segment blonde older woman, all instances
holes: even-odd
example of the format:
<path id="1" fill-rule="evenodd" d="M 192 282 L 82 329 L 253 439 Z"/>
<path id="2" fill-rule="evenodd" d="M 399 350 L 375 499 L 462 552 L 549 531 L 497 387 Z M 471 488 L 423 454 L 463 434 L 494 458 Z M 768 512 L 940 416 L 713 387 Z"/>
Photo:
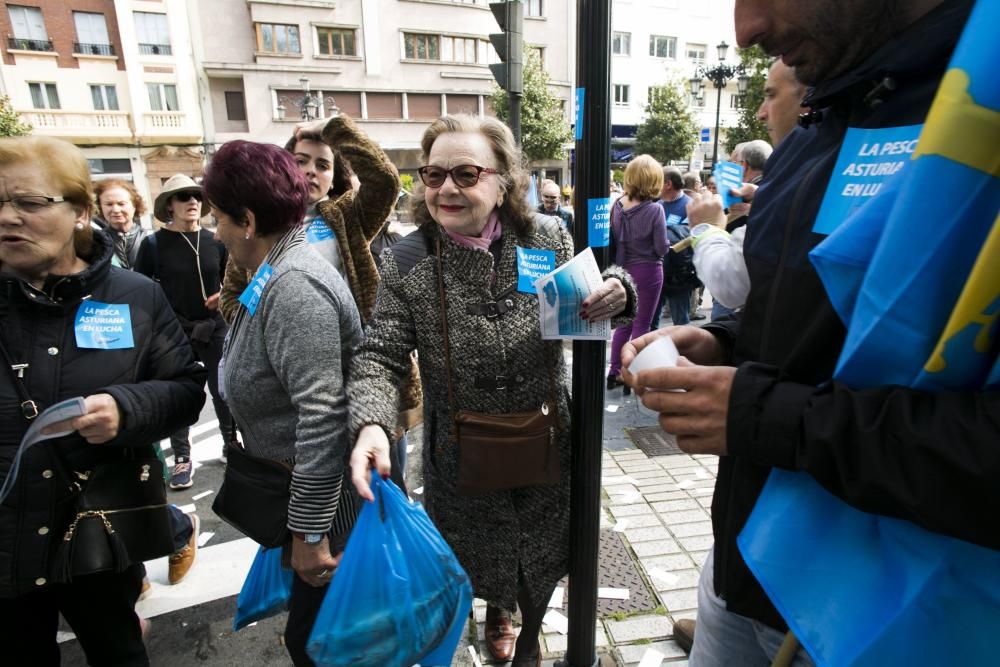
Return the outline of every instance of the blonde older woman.
<path id="1" fill-rule="evenodd" d="M 146 277 L 110 266 L 114 250 L 108 235 L 90 229 L 92 194 L 87 162 L 80 150 L 67 143 L 42 136 L 0 140 L 0 339 L 6 357 L 0 369 L 0 473 L 8 475 L 14 454 L 32 419 L 24 408 L 25 394 L 42 409 L 64 398 L 85 396 L 86 414 L 62 425 L 72 434 L 34 445 L 22 459 L 14 488 L 0 508 L 0 634 L 5 665 L 58 665 L 60 652 L 55 638 L 60 613 L 77 635 L 91 665 L 148 665 L 135 608 L 143 576 L 141 563 L 129 564 L 126 570 L 74 576 L 71 583 L 57 582 L 56 549 L 68 527 L 72 483 L 81 481 L 73 471 L 92 471 L 127 454 L 155 460 L 152 443 L 197 418 L 204 401 L 204 373 L 194 361 L 189 344 L 162 291 Z M 76 323 L 84 309 L 99 305 L 115 312 L 124 323 L 118 336 L 92 336 Z"/>
<path id="2" fill-rule="evenodd" d="M 510 614 L 519 603 L 524 623 L 513 654 L 517 666 L 541 664 L 538 632 L 551 592 L 568 567 L 569 537 L 570 442 L 568 397 L 561 343 L 540 338 L 537 296 L 532 288 L 519 291 L 518 249 L 527 249 L 551 257 L 553 268 L 573 257 L 573 241 L 556 219 L 532 214 L 526 201 L 527 177 L 509 129 L 497 120 L 460 115 L 440 118 L 426 130 L 421 143 L 427 163 L 418 170 L 425 189 L 414 213 L 419 229 L 383 254 L 383 278 L 364 344 L 354 360 L 348 388 L 351 405 L 351 429 L 358 437 L 350 463 L 358 493 L 371 500 L 367 469 L 373 464 L 381 475 L 390 474 L 389 447 L 401 381 L 408 371 L 411 350 L 417 350 L 424 391 L 424 451 L 425 496 L 429 513 L 470 576 L 476 595 L 488 601 L 486 637 L 495 659 L 509 660 L 515 643 Z M 459 488 L 459 459 L 453 437 L 453 410 L 459 409 L 495 415 L 540 409 L 554 409 L 559 427 L 548 436 L 556 440 L 560 470 L 554 482 L 472 494 Z M 601 288 L 584 302 L 584 316 L 597 320 L 613 317 L 623 324 L 635 313 L 635 291 L 625 271 L 613 266 Z"/>

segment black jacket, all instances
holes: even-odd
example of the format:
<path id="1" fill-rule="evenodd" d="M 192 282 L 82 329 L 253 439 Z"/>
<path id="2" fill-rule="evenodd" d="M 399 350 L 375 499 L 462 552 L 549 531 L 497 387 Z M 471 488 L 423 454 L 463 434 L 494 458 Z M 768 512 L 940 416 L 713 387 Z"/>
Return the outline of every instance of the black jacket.
<path id="1" fill-rule="evenodd" d="M 742 317 L 706 326 L 723 341 L 738 369 L 731 390 L 727 427 L 729 456 L 721 458 L 713 505 L 715 544 L 715 588 L 730 610 L 782 630 L 786 626 L 746 566 L 735 544 L 772 467 L 807 471 L 826 489 L 861 510 L 910 520 L 926 528 L 1000 550 L 1000 392 L 926 393 L 894 385 L 855 391 L 831 380 L 846 333 L 806 255 L 826 237 L 811 231 L 847 127 L 878 128 L 922 124 L 973 3 L 963 0 L 944 4 L 884 44 L 863 63 L 841 77 L 815 88 L 804 105 L 823 110 L 821 122 L 795 129 L 780 145 L 766 165 L 767 177 L 755 196 L 744 251 L 752 285 Z M 882 90 L 879 105 L 867 96 L 888 75 L 898 83 L 895 91 Z"/>
<path id="2" fill-rule="evenodd" d="M 88 470 L 103 461 L 120 456 L 123 447 L 141 448 L 152 457 L 152 443 L 195 421 L 204 402 L 205 372 L 195 362 L 188 342 L 160 287 L 144 276 L 111 265 L 112 241 L 102 232 L 96 232 L 93 262 L 81 273 L 67 277 L 50 276 L 42 291 L 7 273 L 0 273 L 0 317 L 3 339 L 14 363 L 29 363 L 23 378 L 30 396 L 43 408 L 70 397 L 104 393 L 114 396 L 122 414 L 119 435 L 107 444 L 92 445 L 76 434 L 34 445 L 23 457 L 16 485 L 0 509 L 0 598 L 17 596 L 45 587 L 56 546 L 67 526 L 67 483 L 59 470 Z M 83 300 L 129 306 L 135 347 L 117 350 L 78 349 L 73 326 L 77 310 Z M 0 368 L 0 473 L 5 479 L 28 423 L 19 410 L 20 401 L 10 371 Z"/>

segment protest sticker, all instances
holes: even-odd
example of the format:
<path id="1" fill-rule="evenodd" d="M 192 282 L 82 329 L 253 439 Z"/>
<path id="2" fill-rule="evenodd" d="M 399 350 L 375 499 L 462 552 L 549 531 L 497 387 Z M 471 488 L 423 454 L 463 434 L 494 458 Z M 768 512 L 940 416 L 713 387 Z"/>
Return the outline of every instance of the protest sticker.
<path id="1" fill-rule="evenodd" d="M 730 194 L 730 189 L 739 189 L 742 185 L 743 170 L 741 166 L 732 162 L 725 161 L 721 161 L 713 168 L 713 176 L 716 180 L 717 190 L 723 201 L 723 206 L 727 209 L 736 203 L 740 203 L 741 199 Z"/>
<path id="2" fill-rule="evenodd" d="M 264 262 L 260 267 L 251 281 L 239 298 L 239 302 L 245 306 L 252 317 L 255 313 L 264 289 L 271 277 L 273 272 L 272 266 Z"/>
<path id="3" fill-rule="evenodd" d="M 855 211 L 877 194 L 886 180 L 900 172 L 911 158 L 917 144 L 922 124 L 889 128 L 874 129 L 848 128 L 813 227 L 813 232 L 829 235 Z"/>
<path id="4" fill-rule="evenodd" d="M 518 279 L 517 291 L 534 295 L 536 291 L 534 285 L 535 281 L 552 272 L 555 268 L 555 251 L 540 249 L 516 247 L 516 256 Z"/>
<path id="5" fill-rule="evenodd" d="M 607 247 L 610 243 L 610 223 L 611 197 L 588 199 L 588 221 L 587 225 L 588 231 L 588 246 L 593 247 Z"/>
<path id="6" fill-rule="evenodd" d="M 74 329 L 77 347 L 87 349 L 128 349 L 134 347 L 134 342 L 129 304 L 109 304 L 86 300 L 80 304 L 75 317 Z"/>
<path id="7" fill-rule="evenodd" d="M 335 238 L 335 232 L 326 223 L 322 217 L 315 217 L 306 230 L 306 239 L 308 243 L 313 244 L 333 239 Z"/>
<path id="8" fill-rule="evenodd" d="M 576 88 L 575 105 L 575 116 L 574 137 L 575 141 L 581 141 L 583 137 L 584 105 L 585 97 L 585 88 Z"/>

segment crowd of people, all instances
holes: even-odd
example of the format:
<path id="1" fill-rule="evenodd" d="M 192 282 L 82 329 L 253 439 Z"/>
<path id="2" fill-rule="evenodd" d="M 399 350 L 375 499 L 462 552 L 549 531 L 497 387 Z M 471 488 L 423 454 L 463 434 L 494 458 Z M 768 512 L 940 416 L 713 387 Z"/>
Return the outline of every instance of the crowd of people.
<path id="1" fill-rule="evenodd" d="M 194 472 L 189 431 L 210 394 L 228 458 L 268 463 L 288 473 L 287 493 L 274 509 L 288 534 L 282 546 L 294 576 L 284 640 L 294 665 L 313 665 L 306 644 L 363 502 L 372 500 L 372 473 L 404 484 L 407 431 L 423 423 L 422 467 L 427 511 L 486 603 L 485 638 L 492 658 L 520 667 L 541 666 L 539 635 L 552 590 L 568 570 L 570 542 L 570 389 L 560 342 L 542 339 L 535 290 L 524 288 L 523 248 L 549 253 L 555 268 L 573 258 L 574 219 L 554 181 L 543 181 L 539 206 L 528 205 L 529 176 L 511 131 L 498 120 L 459 114 L 433 121 L 422 136 L 421 191 L 412 203 L 416 230 L 401 239 L 387 238 L 387 223 L 400 189 L 399 175 L 385 153 L 345 115 L 298 127 L 284 148 L 247 141 L 230 141 L 216 152 L 200 182 L 179 173 L 164 183 L 151 208 L 159 229 L 142 227 L 146 204 L 128 181 L 92 181 L 82 152 L 66 142 L 42 137 L 0 139 L 0 463 L 12 489 L 0 502 L 0 629 L 11 664 L 59 665 L 58 615 L 70 624 L 91 664 L 149 665 L 135 605 L 145 586 L 143 560 L 169 555 L 171 584 L 182 580 L 195 558 L 200 520 L 167 502 L 155 446 L 168 441 L 174 458 L 165 487 L 189 489 Z M 578 315 L 614 327 L 607 390 L 635 391 L 685 452 L 720 456 L 713 516 L 715 544 L 700 574 L 697 619 L 674 626 L 696 667 L 768 663 L 777 654 L 788 625 L 744 562 L 735 541 L 772 469 L 806 470 L 828 490 L 860 509 L 896 517 L 997 550 L 1000 545 L 988 519 L 956 522 L 965 488 L 997 510 L 1000 395 L 986 391 L 926 393 L 895 386 L 858 391 L 831 379 L 846 333 L 806 256 L 823 237 L 812 230 L 847 126 L 888 127 L 921 123 L 972 4 L 969 0 L 920 3 L 872 18 L 863 0 L 836 3 L 837 27 L 813 4 L 740 0 L 735 16 L 740 45 L 759 43 L 774 56 L 758 115 L 771 138 L 739 144 L 729 159 L 744 169 L 736 203 L 724 210 L 714 181 L 640 155 L 629 161 L 611 209 L 611 263 Z M 640 350 L 669 335 L 688 364 L 630 375 L 628 367 Z M 38 446 L 18 447 L 41 410 L 78 397 L 73 416 L 47 427 Z M 135 470 L 107 498 L 96 500 L 99 479 Z M 519 454 L 486 459 L 475 431 Z M 715 303 L 709 324 L 692 326 L 706 286 Z M 955 497 L 915 493 L 921 479 L 952 491 Z M 900 85 L 870 88 L 888 70 Z M 788 664 L 813 665 L 804 648 Z"/>

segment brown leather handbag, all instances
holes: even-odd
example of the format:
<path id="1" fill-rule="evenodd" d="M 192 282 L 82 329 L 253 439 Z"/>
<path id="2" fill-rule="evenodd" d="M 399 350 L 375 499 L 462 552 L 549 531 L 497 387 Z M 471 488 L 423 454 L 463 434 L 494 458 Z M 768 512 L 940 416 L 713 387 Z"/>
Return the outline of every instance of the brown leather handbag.
<path id="1" fill-rule="evenodd" d="M 512 413 L 490 414 L 466 410 L 457 410 L 453 391 L 446 301 L 441 260 L 440 241 L 436 240 L 440 304 L 449 405 L 453 413 L 452 426 L 452 439 L 458 446 L 458 475 L 456 490 L 460 495 L 473 496 L 526 487 L 558 484 L 560 479 L 559 451 L 557 433 L 559 429 L 558 406 L 554 399 L 551 363 L 547 358 L 550 398 L 536 410 Z"/>

